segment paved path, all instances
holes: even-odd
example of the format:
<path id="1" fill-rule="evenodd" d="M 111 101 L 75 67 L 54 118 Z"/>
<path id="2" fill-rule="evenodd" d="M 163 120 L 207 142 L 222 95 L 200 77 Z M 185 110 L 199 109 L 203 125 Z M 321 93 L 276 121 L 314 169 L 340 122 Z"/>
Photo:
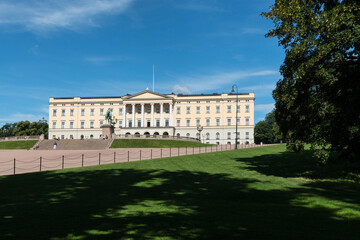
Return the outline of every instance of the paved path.
<path id="1" fill-rule="evenodd" d="M 128 148 L 101 150 L 0 150 L 0 175 L 9 175 L 58 169 L 67 168 L 72 168 L 86 166 L 90 166 L 123 162 L 160 158 L 175 156 L 189 155 L 209 152 L 224 151 L 234 149 L 234 145 L 216 145 L 218 146 L 206 147 L 170 148 Z M 259 147 L 261 145 L 239 145 L 239 148 Z"/>

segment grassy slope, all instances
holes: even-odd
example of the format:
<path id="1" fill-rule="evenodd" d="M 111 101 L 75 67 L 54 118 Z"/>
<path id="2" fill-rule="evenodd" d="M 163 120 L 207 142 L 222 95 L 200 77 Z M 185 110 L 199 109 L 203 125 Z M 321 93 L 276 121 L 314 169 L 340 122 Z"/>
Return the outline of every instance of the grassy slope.
<path id="1" fill-rule="evenodd" d="M 38 140 L 29 140 L 27 141 L 16 141 L 0 142 L 0 150 L 9 149 L 29 149 L 33 147 L 37 141 Z"/>
<path id="2" fill-rule="evenodd" d="M 188 147 L 189 147 L 211 146 L 211 144 L 204 144 L 197 142 L 182 141 L 172 140 L 158 140 L 152 139 L 154 140 L 142 139 L 115 139 L 111 147 L 112 148 L 157 148 Z"/>
<path id="3" fill-rule="evenodd" d="M 360 192 L 359 173 L 344 174 L 343 168 L 335 172 L 334 167 L 317 167 L 311 157 L 311 152 L 296 154 L 284 152 L 284 146 L 268 147 L 186 156 L 74 169 L 61 170 L 13 176 L 0 177 L 0 239 L 186 239 L 360 239 L 360 211 L 359 206 Z"/>

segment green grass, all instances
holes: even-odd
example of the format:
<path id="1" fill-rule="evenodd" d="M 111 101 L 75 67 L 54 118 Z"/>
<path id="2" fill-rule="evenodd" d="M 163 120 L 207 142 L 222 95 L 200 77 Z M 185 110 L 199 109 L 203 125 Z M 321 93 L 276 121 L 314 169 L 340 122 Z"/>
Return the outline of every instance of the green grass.
<path id="1" fill-rule="evenodd" d="M 38 140 L 29 140 L 27 141 L 16 141 L 0 142 L 0 150 L 11 149 L 29 149 L 33 147 L 37 141 Z"/>
<path id="2" fill-rule="evenodd" d="M 184 141 L 172 140 L 166 140 L 144 139 L 116 139 L 111 146 L 111 148 L 165 148 L 186 147 L 194 147 L 211 146 L 211 144 L 204 144 L 197 142 Z"/>
<path id="3" fill-rule="evenodd" d="M 252 148 L 233 151 L 221 152 L 98 166 L 0 177 L 0 239 L 244 239 L 360 239 L 360 182 L 359 165 L 334 164 L 327 166 L 317 166 L 310 150 L 299 154 L 285 152 L 284 145 L 270 147 Z"/>

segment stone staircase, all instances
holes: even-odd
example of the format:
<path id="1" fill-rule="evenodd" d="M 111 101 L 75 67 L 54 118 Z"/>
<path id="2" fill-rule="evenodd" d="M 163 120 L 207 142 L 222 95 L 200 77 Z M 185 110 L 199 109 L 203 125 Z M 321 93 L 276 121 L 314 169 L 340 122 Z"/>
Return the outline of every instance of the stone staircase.
<path id="1" fill-rule="evenodd" d="M 56 150 L 97 150 L 108 149 L 110 146 L 113 140 L 111 139 L 104 140 L 100 139 L 86 139 L 82 140 L 74 139 L 68 139 L 57 141 L 59 140 L 54 140 L 50 139 L 52 140 L 45 140 L 41 141 L 38 145 L 38 150 L 52 150 L 55 142 L 57 143 L 57 147 Z"/>

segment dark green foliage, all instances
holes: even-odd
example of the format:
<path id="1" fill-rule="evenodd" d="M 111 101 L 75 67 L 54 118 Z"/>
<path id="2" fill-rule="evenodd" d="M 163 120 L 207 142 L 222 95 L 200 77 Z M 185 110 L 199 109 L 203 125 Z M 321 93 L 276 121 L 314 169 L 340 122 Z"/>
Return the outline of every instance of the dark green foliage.
<path id="1" fill-rule="evenodd" d="M 275 121 L 275 112 L 273 109 L 273 111 L 267 114 L 264 121 L 261 121 L 256 124 L 255 129 L 255 142 L 256 144 L 265 143 L 263 144 L 278 143 L 283 138 L 281 133 L 279 131 L 277 123 Z"/>
<path id="2" fill-rule="evenodd" d="M 323 159 L 329 156 L 323 151 L 332 150 L 340 151 L 348 158 L 360 160 L 360 83 L 359 79 L 360 73 L 360 63 L 359 59 L 360 47 L 360 2 L 356 0 L 334 0 L 330 1 L 316 0 L 276 0 L 270 12 L 262 14 L 267 18 L 273 20 L 275 28 L 268 33 L 267 37 L 278 37 L 280 45 L 285 48 L 286 56 L 283 64 L 280 69 L 283 78 L 278 82 L 273 94 L 276 104 L 275 116 L 280 129 L 287 138 L 288 143 L 304 142 L 311 143 L 313 148 L 322 150 L 316 154 Z"/>
<path id="3" fill-rule="evenodd" d="M 354 171 L 356 165 L 348 170 L 343 161 L 341 166 L 330 164 L 323 166 L 318 166 L 312 157 L 312 152 L 308 150 L 301 153 L 286 152 L 283 145 L 269 147 L 251 148 L 238 150 L 116 164 L 111 164 L 82 168 L 59 170 L 0 177 L 0 239 L 12 240 L 17 239 L 82 239 L 86 240 L 121 239 L 272 239 L 300 240 L 309 239 L 323 240 L 336 239 L 356 240 L 360 239 L 360 216 L 359 203 L 360 195 L 359 172 Z"/>
<path id="4" fill-rule="evenodd" d="M 8 123 L 4 125 L 0 128 L 0 137 L 21 136 L 32 136 L 44 134 L 46 138 L 48 135 L 48 125 L 45 121 L 44 123 L 40 122 L 34 122 L 30 123 L 29 121 L 21 121 L 19 122 L 10 124 Z"/>

